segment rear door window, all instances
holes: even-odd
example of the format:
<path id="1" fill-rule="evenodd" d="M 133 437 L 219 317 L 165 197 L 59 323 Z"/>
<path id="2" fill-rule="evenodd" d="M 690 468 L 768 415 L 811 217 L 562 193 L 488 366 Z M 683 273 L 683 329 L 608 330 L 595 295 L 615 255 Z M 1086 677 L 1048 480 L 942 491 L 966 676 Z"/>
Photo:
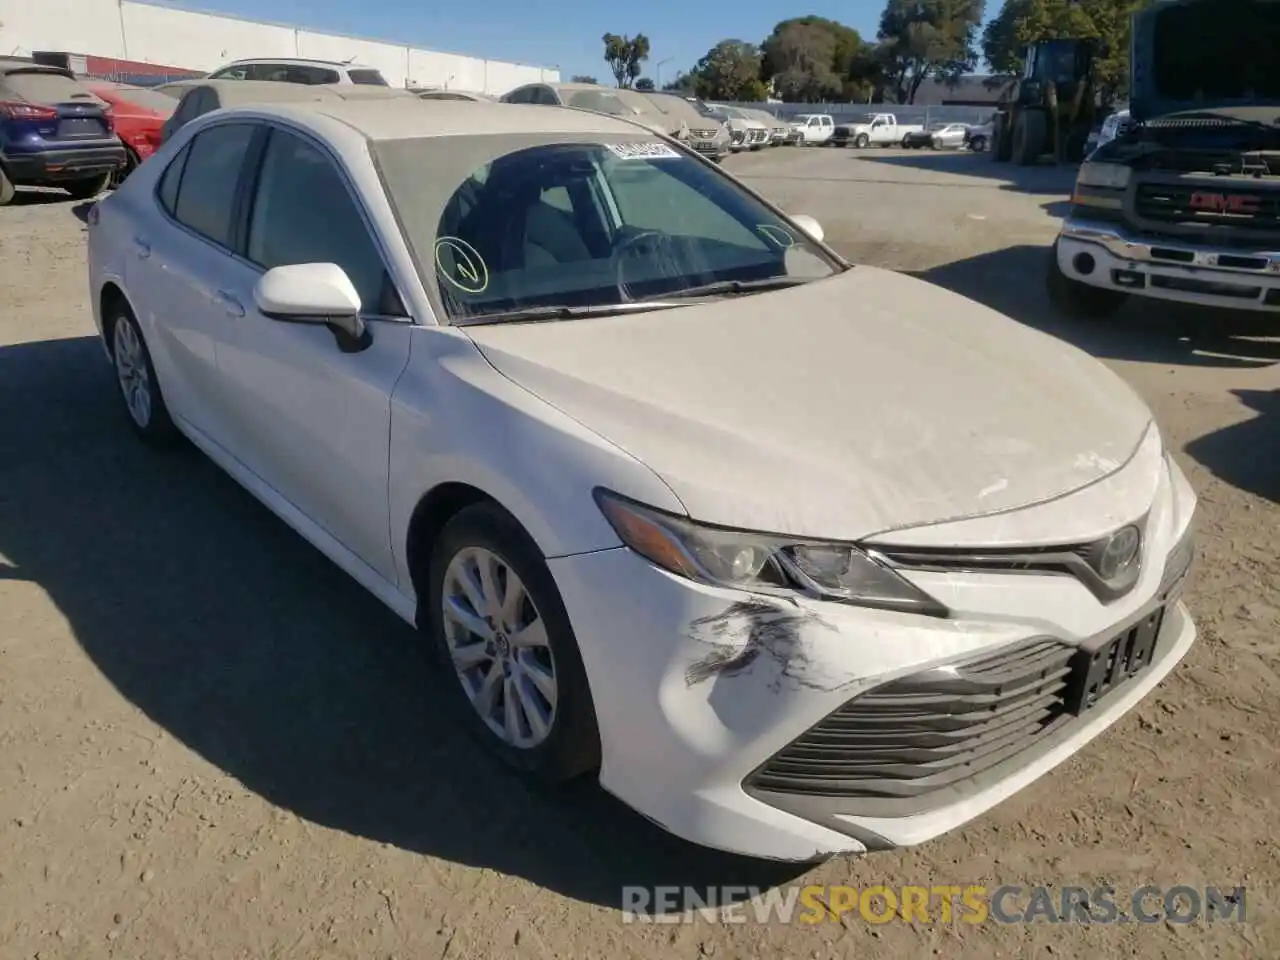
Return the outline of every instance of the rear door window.
<path id="1" fill-rule="evenodd" d="M 7 97 L 33 103 L 49 105 L 78 101 L 101 102 L 90 91 L 72 78 L 55 72 L 34 70 L 7 73 L 0 80 L 0 87 Z"/>
<path id="2" fill-rule="evenodd" d="M 232 247 L 233 220 L 236 192 L 251 142 L 257 127 L 247 123 L 232 123 L 215 126 L 199 133 L 192 141 L 181 179 L 174 211 L 175 218 L 190 229 L 228 249 Z"/>

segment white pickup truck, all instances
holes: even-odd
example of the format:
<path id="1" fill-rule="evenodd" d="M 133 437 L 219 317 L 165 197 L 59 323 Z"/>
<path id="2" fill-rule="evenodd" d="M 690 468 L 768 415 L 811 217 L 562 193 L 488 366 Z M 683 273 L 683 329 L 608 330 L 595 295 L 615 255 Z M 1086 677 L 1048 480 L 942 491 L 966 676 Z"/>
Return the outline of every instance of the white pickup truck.
<path id="1" fill-rule="evenodd" d="M 888 113 L 868 115 L 858 122 L 842 124 L 836 129 L 834 139 L 836 145 L 850 144 L 858 148 L 865 148 L 872 145 L 884 146 L 901 145 L 909 133 L 924 131 L 923 125 L 904 125 L 897 122 L 896 115 Z"/>

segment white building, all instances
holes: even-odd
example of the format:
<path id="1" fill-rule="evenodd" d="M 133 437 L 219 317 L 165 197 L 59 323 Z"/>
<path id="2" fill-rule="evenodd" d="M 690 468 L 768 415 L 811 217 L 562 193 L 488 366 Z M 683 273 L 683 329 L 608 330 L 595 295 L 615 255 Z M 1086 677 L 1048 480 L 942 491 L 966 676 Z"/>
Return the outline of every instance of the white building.
<path id="1" fill-rule="evenodd" d="M 255 57 L 296 57 L 355 62 L 378 68 L 391 85 L 430 88 L 448 87 L 500 95 L 526 82 L 558 82 L 560 70 L 421 49 L 403 44 L 335 35 L 301 28 L 191 11 L 139 0 L 0 0 L 0 56 L 28 56 L 34 51 L 55 51 L 207 73 L 230 60 Z"/>

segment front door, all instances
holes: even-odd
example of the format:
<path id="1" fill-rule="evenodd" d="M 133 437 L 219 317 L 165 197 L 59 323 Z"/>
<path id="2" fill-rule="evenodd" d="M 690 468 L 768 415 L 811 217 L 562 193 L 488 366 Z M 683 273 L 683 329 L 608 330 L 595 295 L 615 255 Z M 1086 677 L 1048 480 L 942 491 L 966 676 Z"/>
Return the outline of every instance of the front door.
<path id="1" fill-rule="evenodd" d="M 271 132 L 253 190 L 244 260 L 230 286 L 239 315 L 229 325 L 230 336 L 219 345 L 218 364 L 232 403 L 236 405 L 234 454 L 252 471 L 292 505 L 390 583 L 397 582 L 387 516 L 390 395 L 408 360 L 411 325 L 353 190 L 333 155 L 301 133 L 276 127 Z M 326 326 L 284 323 L 264 318 L 254 306 L 254 288 L 265 270 L 285 264 L 332 262 L 345 269 L 360 296 L 372 339 L 366 350 L 344 354 Z"/>

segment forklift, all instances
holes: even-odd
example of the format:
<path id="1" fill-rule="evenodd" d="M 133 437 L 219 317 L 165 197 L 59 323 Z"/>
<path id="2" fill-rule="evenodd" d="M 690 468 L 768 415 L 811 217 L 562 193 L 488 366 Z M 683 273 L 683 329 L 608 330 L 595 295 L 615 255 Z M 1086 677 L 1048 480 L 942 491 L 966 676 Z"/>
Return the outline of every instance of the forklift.
<path id="1" fill-rule="evenodd" d="M 993 121 L 991 156 L 997 162 L 1012 162 L 1020 166 L 1031 166 L 1050 153 L 1057 163 L 1078 163 L 1084 159 L 1087 141 L 1098 114 L 1098 98 L 1095 74 L 1095 61 L 1108 55 L 1106 46 L 1093 37 L 1042 40 L 1027 46 L 1023 76 L 1001 101 Z"/>

